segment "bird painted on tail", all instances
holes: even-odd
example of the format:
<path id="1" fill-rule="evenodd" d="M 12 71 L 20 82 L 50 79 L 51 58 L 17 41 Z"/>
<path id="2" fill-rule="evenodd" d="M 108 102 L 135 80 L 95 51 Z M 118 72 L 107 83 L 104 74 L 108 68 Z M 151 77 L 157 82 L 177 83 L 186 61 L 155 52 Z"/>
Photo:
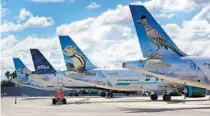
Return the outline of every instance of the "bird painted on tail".
<path id="1" fill-rule="evenodd" d="M 169 49 L 170 49 L 176 53 L 181 56 L 183 56 L 183 54 L 182 54 L 178 51 L 177 50 L 177 49 L 170 45 L 158 31 L 154 29 L 150 26 L 146 16 L 142 15 L 144 16 L 141 16 L 140 21 L 137 21 L 140 23 L 144 25 L 146 32 L 147 35 L 149 39 L 153 44 L 157 46 L 157 50 L 153 53 L 152 54 L 153 57 L 159 57 L 159 52 L 161 48 L 162 47 L 163 47 L 168 50 Z"/>

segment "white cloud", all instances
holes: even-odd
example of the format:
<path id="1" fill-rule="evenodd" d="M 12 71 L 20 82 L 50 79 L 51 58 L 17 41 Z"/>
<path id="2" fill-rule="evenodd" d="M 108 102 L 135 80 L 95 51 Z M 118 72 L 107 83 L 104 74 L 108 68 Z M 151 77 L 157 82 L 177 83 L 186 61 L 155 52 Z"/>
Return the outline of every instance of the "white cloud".
<path id="1" fill-rule="evenodd" d="M 25 21 L 21 23 L 16 23 L 4 21 L 2 24 L 0 28 L 1 32 L 5 32 L 16 31 L 22 30 L 27 28 L 38 27 L 46 27 L 51 26 L 54 22 L 52 18 L 50 17 L 37 16 L 33 16 L 33 14 L 29 11 L 28 11 L 24 8 L 23 7 L 20 11 L 18 18 L 22 21 Z"/>
<path id="2" fill-rule="evenodd" d="M 97 2 L 93 2 L 86 7 L 89 9 L 99 8 L 100 6 L 100 4 L 95 3 Z"/>
<path id="3" fill-rule="evenodd" d="M 69 1 L 70 2 L 74 2 L 76 0 L 31 0 L 32 2 L 43 3 L 56 3 Z"/>
<path id="4" fill-rule="evenodd" d="M 140 4 L 146 6 L 150 11 L 151 12 L 157 17 L 160 17 L 165 18 L 163 17 L 171 18 L 175 16 L 177 14 L 175 13 L 186 12 L 184 13 L 190 12 L 195 9 L 202 4 L 203 5 L 210 2 L 207 0 L 149 0 L 151 1 L 141 2 L 136 2 L 131 4 Z"/>
<path id="5" fill-rule="evenodd" d="M 27 20 L 24 24 L 23 26 L 26 27 L 30 27 L 34 26 L 39 27 L 47 27 L 53 24 L 53 19 L 50 17 L 42 17 L 34 16 L 36 17 L 32 17 Z"/>
<path id="6" fill-rule="evenodd" d="M 19 19 L 24 20 L 28 17 L 31 17 L 32 15 L 32 13 L 28 11 L 24 8 L 22 10 L 21 8 L 19 15 Z"/>
<path id="7" fill-rule="evenodd" d="M 180 26 L 176 24 L 168 24 L 164 26 L 165 29 L 168 33 L 182 50 L 186 52 L 191 55 L 198 55 L 209 56 L 210 52 L 210 26 L 209 17 L 207 17 L 209 14 L 210 9 L 209 5 L 207 5 L 196 15 L 191 19 L 193 20 L 183 21 L 183 22 L 181 26 Z"/>
<path id="8" fill-rule="evenodd" d="M 210 3 L 208 4 L 203 8 L 202 9 L 198 14 L 193 17 L 193 20 L 205 19 L 209 21 L 210 23 Z"/>
<path id="9" fill-rule="evenodd" d="M 0 40 L 1 46 L 3 48 L 2 50 L 1 48 L 1 58 L 0 56 L 1 62 L 1 71 L 4 70 L 9 70 L 13 71 L 14 69 L 14 67 L 12 59 L 13 57 L 17 57 L 21 59 L 27 66 L 29 68 L 32 70 L 34 70 L 32 62 L 32 60 L 29 49 L 32 48 L 38 48 L 43 54 L 52 64 L 56 69 L 65 69 L 64 61 L 63 60 L 62 53 L 60 49 L 59 41 L 58 41 L 57 37 L 47 38 L 41 38 L 29 36 L 24 39 L 20 41 L 18 41 L 16 37 L 13 35 L 9 35 L 9 36 L 5 38 Z M 4 74 L 4 73 L 5 72 L 1 73 Z M 6 45 L 4 46 L 1 45 Z"/>
<path id="10" fill-rule="evenodd" d="M 9 35 L 8 37 L 1 39 L 0 40 L 1 50 L 4 50 L 12 47 L 14 44 L 16 40 L 16 36 L 14 35 Z"/>
<path id="11" fill-rule="evenodd" d="M 55 30 L 58 32 L 59 32 L 59 34 L 75 33 L 77 33 L 90 27 L 90 23 L 91 25 L 95 19 L 96 18 L 87 18 L 87 19 L 79 21 L 76 21 L 70 24 L 64 24 L 60 26 Z"/>

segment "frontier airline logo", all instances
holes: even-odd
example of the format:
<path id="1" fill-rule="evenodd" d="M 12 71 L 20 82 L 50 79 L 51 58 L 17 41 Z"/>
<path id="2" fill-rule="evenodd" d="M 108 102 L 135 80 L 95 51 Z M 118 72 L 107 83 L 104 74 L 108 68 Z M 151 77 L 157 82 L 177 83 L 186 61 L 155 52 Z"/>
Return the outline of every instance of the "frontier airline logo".
<path id="1" fill-rule="evenodd" d="M 50 67 L 45 65 L 41 65 L 36 68 L 38 69 L 44 69 L 42 70 L 50 69 Z"/>

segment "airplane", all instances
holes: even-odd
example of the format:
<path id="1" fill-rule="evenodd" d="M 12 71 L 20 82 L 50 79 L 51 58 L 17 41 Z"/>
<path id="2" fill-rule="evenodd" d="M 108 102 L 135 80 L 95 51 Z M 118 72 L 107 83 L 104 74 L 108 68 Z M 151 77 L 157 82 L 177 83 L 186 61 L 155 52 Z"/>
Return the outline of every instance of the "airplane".
<path id="1" fill-rule="evenodd" d="M 39 83 L 31 79 L 30 80 L 30 75 L 34 74 L 34 72 L 29 70 L 19 58 L 13 58 L 13 62 L 16 70 L 17 77 L 11 80 L 14 83 L 24 86 L 37 89 L 46 90 L 56 90 L 60 89 L 60 88 L 50 84 L 43 83 Z"/>
<path id="2" fill-rule="evenodd" d="M 113 96 L 113 91 L 122 91 L 126 92 L 133 91 L 139 91 L 143 90 L 148 91 L 166 91 L 165 84 L 161 79 L 158 79 L 141 73 L 137 73 L 133 71 L 121 67 L 113 68 L 101 68 L 94 65 L 86 56 L 82 51 L 76 44 L 69 36 L 59 36 L 61 47 L 66 65 L 67 70 L 66 73 L 66 78 L 76 80 L 80 82 L 83 82 L 91 86 L 94 86 L 101 89 L 105 89 L 110 92 L 104 93 L 103 91 L 101 94 L 109 96 Z"/>
<path id="3" fill-rule="evenodd" d="M 139 41 L 142 52 L 144 59 L 135 61 L 124 62 L 123 67 L 131 70 L 137 72 L 149 75 L 157 78 L 162 79 L 167 82 L 168 82 L 167 91 L 163 97 L 163 99 L 167 101 L 171 100 L 170 92 L 175 89 L 179 89 L 181 85 L 183 87 L 182 92 L 188 97 L 202 97 L 206 96 L 207 90 L 210 90 L 210 57 L 192 56 L 186 54 L 179 49 L 170 38 L 156 21 L 145 7 L 141 5 L 129 5 L 133 20 Z"/>

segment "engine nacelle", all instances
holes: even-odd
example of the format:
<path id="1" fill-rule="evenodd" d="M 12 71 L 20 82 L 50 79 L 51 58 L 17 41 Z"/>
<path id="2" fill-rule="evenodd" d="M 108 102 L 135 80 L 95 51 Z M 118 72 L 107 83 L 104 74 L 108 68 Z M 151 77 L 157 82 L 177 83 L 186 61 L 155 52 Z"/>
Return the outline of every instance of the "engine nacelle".
<path id="1" fill-rule="evenodd" d="M 207 89 L 197 87 L 191 86 L 186 86 L 184 89 L 184 93 L 186 96 L 187 97 L 195 98 L 196 97 L 205 97 L 207 94 Z"/>

